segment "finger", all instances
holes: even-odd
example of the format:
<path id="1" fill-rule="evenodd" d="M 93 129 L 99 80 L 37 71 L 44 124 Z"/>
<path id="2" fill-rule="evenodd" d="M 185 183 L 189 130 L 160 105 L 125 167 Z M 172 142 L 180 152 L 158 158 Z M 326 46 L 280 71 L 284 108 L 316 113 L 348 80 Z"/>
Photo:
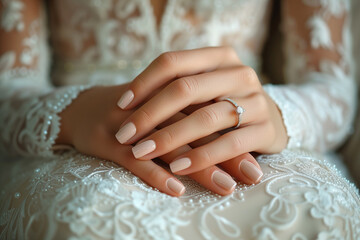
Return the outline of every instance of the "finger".
<path id="1" fill-rule="evenodd" d="M 253 155 L 249 153 L 244 153 L 232 159 L 223 162 L 218 164 L 220 167 L 233 177 L 237 179 L 237 180 L 246 184 L 254 184 L 258 183 L 261 179 L 263 175 L 261 168 L 257 161 Z M 212 134 L 200 139 L 189 144 L 193 149 L 199 147 L 217 139 L 221 135 L 218 133 L 214 133 Z M 249 168 L 249 163 L 255 165 L 256 168 L 260 170 L 259 175 L 255 174 L 259 171 L 252 172 L 251 169 L 251 164 Z M 243 161 L 249 161 L 247 162 L 241 162 Z"/>
<path id="2" fill-rule="evenodd" d="M 256 93 L 261 87 L 257 79 L 248 80 L 248 78 L 255 78 L 255 76 L 248 73 L 249 67 L 242 66 L 235 69 L 224 69 L 209 73 L 205 73 L 194 76 L 179 79 L 171 83 L 158 94 L 133 113 L 128 119 L 123 122 L 122 126 L 116 135 L 120 143 L 126 143 L 130 144 L 138 140 L 159 124 L 191 104 L 196 104 L 225 96 L 234 95 L 240 97 L 244 97 Z M 218 79 L 222 79 L 221 83 Z"/>
<path id="3" fill-rule="evenodd" d="M 225 172 L 221 169 L 216 166 L 212 166 L 208 168 L 188 175 L 191 178 L 197 182 L 201 185 L 215 193 L 222 195 L 227 195 L 233 192 L 236 183 L 229 174 Z M 178 156 L 186 152 L 191 151 L 192 147 L 188 145 L 184 145 L 170 152 L 159 157 L 160 159 L 169 164 Z M 163 128 L 183 119 L 187 116 L 186 114 L 179 112 L 158 126 L 159 128 Z M 195 146 L 199 144 L 203 145 L 215 139 L 221 135 L 215 133 L 200 139 L 196 142 L 190 143 Z"/>
<path id="4" fill-rule="evenodd" d="M 182 110 L 181 112 L 187 115 L 189 115 L 195 111 L 201 108 L 205 107 L 214 103 L 215 101 L 212 100 L 207 102 L 191 105 Z"/>
<path id="5" fill-rule="evenodd" d="M 244 183 L 249 185 L 258 183 L 261 179 L 263 175 L 262 171 L 260 166 L 254 157 L 249 153 L 245 153 L 238 156 L 234 158 L 219 164 L 226 172 L 240 181 Z"/>
<path id="6" fill-rule="evenodd" d="M 147 161 L 151 164 L 141 164 L 141 161 L 134 160 L 132 155 L 129 156 L 129 146 L 118 146 L 116 140 L 112 147 L 111 144 L 106 144 L 107 148 L 101 148 L 105 156 L 110 160 L 128 169 L 151 186 L 157 188 L 163 192 L 174 196 L 178 196 L 182 194 L 182 184 L 175 178 L 171 179 L 173 176 L 152 161 Z M 213 192 L 222 195 L 227 195 L 234 191 L 236 183 L 226 172 L 215 166 L 211 166 L 211 167 L 189 175 L 190 177 L 201 185 Z M 185 145 L 165 155 L 160 157 L 160 159 L 168 163 L 179 155 L 191 150 L 190 146 Z M 180 113 L 178 113 L 168 120 L 169 124 L 185 117 L 187 115 Z M 121 155 L 121 158 L 116 157 Z"/>
<path id="7" fill-rule="evenodd" d="M 257 161 L 253 155 L 249 153 L 245 153 L 236 157 L 218 164 L 218 165 L 230 175 L 239 181 L 249 185 L 258 183 L 261 179 L 263 175 L 261 168 Z M 189 144 L 193 149 L 199 147 L 217 139 L 220 135 L 217 133 L 215 133 L 200 139 Z M 256 175 L 257 171 L 256 170 L 254 174 L 251 170 L 251 164 L 249 168 L 249 163 L 254 165 L 259 171 L 260 169 L 259 175 Z M 247 161 L 249 162 L 242 162 Z"/>
<path id="8" fill-rule="evenodd" d="M 244 153 L 232 159 L 223 162 L 218 165 L 233 177 L 242 182 L 246 184 L 254 184 L 258 183 L 261 179 L 263 174 L 260 166 L 255 158 L 252 154 L 248 153 Z M 184 151 L 178 150 L 188 146 L 192 148 L 196 148 L 209 143 L 221 136 L 219 133 L 214 133 L 207 136 L 192 142 L 185 146 L 179 148 L 173 151 L 168 154 L 162 155 L 167 157 L 166 162 L 169 163 L 178 156 L 190 150 Z M 185 118 L 187 115 L 183 113 L 178 113 L 171 118 L 165 123 L 161 124 L 160 129 L 168 126 L 175 122 L 179 121 Z M 260 171 L 252 171 L 252 166 L 249 164 L 252 164 Z M 199 183 L 208 188 L 210 188 L 204 184 L 208 183 L 208 181 L 205 183 Z M 222 195 L 221 193 L 214 191 L 215 192 Z M 197 173 L 200 173 L 204 170 L 202 170 Z M 261 174 L 256 174 L 258 172 Z"/>
<path id="9" fill-rule="evenodd" d="M 241 63 L 235 51 L 229 47 L 209 47 L 198 49 L 163 53 L 150 64 L 141 74 L 136 77 L 129 87 L 129 90 L 125 92 L 118 102 L 118 106 L 123 109 L 130 109 L 134 107 L 144 100 L 151 92 L 170 81 L 177 78 L 215 70 L 222 67 L 229 67 L 237 65 Z"/>
<path id="10" fill-rule="evenodd" d="M 219 163 L 223 162 L 248 152 L 256 151 L 269 144 L 269 141 L 273 141 L 267 136 L 267 131 L 269 131 L 269 127 L 267 123 L 259 124 L 247 126 L 247 127 L 238 129 L 221 136 L 215 140 L 207 144 L 192 150 L 176 158 L 170 165 L 172 172 L 180 175 L 189 174 Z"/>
<path id="11" fill-rule="evenodd" d="M 234 178 L 241 182 L 249 185 L 253 184 L 257 184 L 261 179 L 263 175 L 261 168 L 256 159 L 249 153 L 244 153 L 232 159 L 223 162 L 218 165 L 224 170 L 222 170 L 214 165 L 210 167 L 188 175 L 190 177 L 199 183 L 203 186 L 212 191 L 221 195 L 226 195 L 232 192 L 232 185 L 233 183 L 232 178 Z M 191 150 L 191 148 L 187 145 L 177 149 L 173 151 L 168 154 L 159 157 L 166 162 L 169 163 L 178 156 L 182 154 Z M 195 144 L 192 143 L 191 146 L 193 148 L 203 145 L 220 136 L 215 133 L 206 138 L 201 139 L 201 145 Z M 219 171 L 223 174 L 225 174 L 223 181 L 214 181 L 213 175 L 215 171 Z"/>
<path id="12" fill-rule="evenodd" d="M 197 182 L 201 185 L 213 192 L 224 196 L 229 194 L 233 192 L 235 188 L 236 183 L 230 175 L 216 166 L 210 166 L 210 167 L 188 175 L 191 178 Z M 178 156 L 187 152 L 191 150 L 191 146 L 185 145 L 171 152 L 160 157 L 160 159 L 170 164 L 172 160 Z"/>
<path id="13" fill-rule="evenodd" d="M 224 171 L 232 177 L 246 184 L 255 184 L 259 182 L 262 176 L 262 172 L 260 166 L 254 157 L 249 153 L 244 153 L 234 158 L 221 163 L 219 165 Z M 188 145 L 183 146 L 176 149 L 167 154 L 160 157 L 163 160 L 168 163 L 171 163 L 176 157 L 181 155 L 191 150 L 191 148 L 196 148 L 211 142 L 216 139 L 221 135 L 217 133 L 213 133 L 196 141 L 192 142 Z M 222 191 L 223 187 L 218 188 L 218 184 L 214 184 L 214 180 L 210 177 L 213 172 L 217 170 L 223 171 L 221 169 L 215 166 L 211 167 L 189 175 L 192 178 L 208 189 L 212 191 L 221 195 L 225 195 Z M 171 124 L 186 118 L 186 114 L 179 112 L 158 127 L 163 128 L 170 126 Z M 261 176 L 254 176 L 252 171 L 249 172 L 248 164 L 253 164 L 256 168 L 260 170 Z M 231 185 L 231 178 L 227 181 L 228 183 L 228 189 Z M 214 190 L 214 186 L 217 187 Z"/>
<path id="14" fill-rule="evenodd" d="M 138 161 L 134 159 L 133 155 L 129 146 L 119 146 L 118 142 L 114 139 L 109 139 L 102 149 L 103 151 L 103 155 L 107 159 L 112 161 L 124 167 L 140 178 L 148 184 L 153 187 L 158 189 L 163 192 L 172 196 L 180 196 L 185 192 L 185 188 L 183 184 L 176 178 L 164 169 L 156 164 L 152 161 Z"/>
<path id="15" fill-rule="evenodd" d="M 218 138 L 221 135 L 218 133 L 214 133 L 197 140 L 190 143 L 189 145 L 191 148 L 195 148 L 206 144 Z M 172 124 L 183 119 L 188 115 L 192 113 L 193 112 L 189 112 L 189 114 L 185 114 L 182 112 L 180 112 L 176 114 L 162 123 L 158 125 L 157 129 L 161 129 L 171 125 Z M 206 106 L 208 105 L 203 105 Z"/>
<path id="16" fill-rule="evenodd" d="M 249 110 L 240 115 L 240 118 L 234 106 L 230 103 L 226 101 L 221 101 L 207 106 L 196 111 L 183 119 L 176 122 L 162 129 L 155 132 L 142 140 L 132 148 L 135 158 L 144 160 L 148 160 L 157 157 L 186 144 L 187 144 L 221 130 L 236 126 L 240 120 L 244 126 L 250 122 L 255 123 L 263 120 L 258 113 L 256 106 L 252 106 L 255 102 L 252 97 L 243 99 L 234 98 L 234 100 Z M 155 144 L 150 153 L 148 147 L 149 143 Z"/>

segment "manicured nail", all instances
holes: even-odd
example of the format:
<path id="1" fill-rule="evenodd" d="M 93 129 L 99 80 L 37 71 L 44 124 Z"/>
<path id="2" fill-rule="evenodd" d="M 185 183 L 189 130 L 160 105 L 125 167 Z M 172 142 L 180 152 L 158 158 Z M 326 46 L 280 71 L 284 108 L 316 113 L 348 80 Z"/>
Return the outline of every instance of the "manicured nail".
<path id="1" fill-rule="evenodd" d="M 231 190 L 236 186 L 236 182 L 228 175 L 222 172 L 218 171 L 214 171 L 212 175 L 212 181 L 217 184 L 217 185 L 225 190 Z"/>
<path id="2" fill-rule="evenodd" d="M 169 178 L 166 182 L 167 185 L 170 190 L 177 194 L 181 194 L 180 195 L 184 193 L 185 189 L 185 187 L 181 183 L 176 180 L 172 178 Z"/>
<path id="3" fill-rule="evenodd" d="M 260 180 L 263 175 L 263 172 L 252 163 L 251 162 L 247 160 L 242 160 L 240 164 L 240 170 L 243 174 L 256 183 L 257 182 Z"/>
<path id="4" fill-rule="evenodd" d="M 119 130 L 116 135 L 117 140 L 122 144 L 123 144 L 127 141 L 132 137 L 135 135 L 136 131 L 136 126 L 131 122 L 129 122 L 120 129 Z"/>
<path id="5" fill-rule="evenodd" d="M 121 109 L 123 109 L 129 105 L 134 98 L 134 94 L 133 91 L 129 90 L 125 92 L 120 99 L 117 104 Z"/>
<path id="6" fill-rule="evenodd" d="M 139 158 L 152 152 L 156 149 L 156 146 L 155 141 L 151 140 L 148 140 L 143 142 L 139 144 L 138 144 L 132 148 L 132 151 L 135 157 L 135 158 Z"/>
<path id="7" fill-rule="evenodd" d="M 175 161 L 170 163 L 170 168 L 172 172 L 177 172 L 185 169 L 191 166 L 191 160 L 188 158 L 182 158 L 180 159 L 179 159 Z"/>

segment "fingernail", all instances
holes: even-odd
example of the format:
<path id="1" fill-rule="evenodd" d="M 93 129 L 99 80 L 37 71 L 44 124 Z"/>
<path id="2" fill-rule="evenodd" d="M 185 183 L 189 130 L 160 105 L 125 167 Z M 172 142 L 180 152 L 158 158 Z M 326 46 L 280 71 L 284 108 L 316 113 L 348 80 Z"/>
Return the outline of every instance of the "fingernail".
<path id="1" fill-rule="evenodd" d="M 119 130 L 116 135 L 117 140 L 122 144 L 123 144 L 130 139 L 130 138 L 134 136 L 136 132 L 136 126 L 131 122 L 129 122 L 121 128 Z"/>
<path id="2" fill-rule="evenodd" d="M 247 160 L 242 160 L 240 164 L 240 170 L 243 174 L 256 183 L 257 182 L 260 180 L 263 175 L 263 172 L 252 163 L 251 162 Z"/>
<path id="3" fill-rule="evenodd" d="M 172 178 L 169 178 L 166 182 L 167 185 L 170 190 L 178 194 L 180 194 L 180 195 L 184 193 L 185 189 L 185 187 L 181 183 L 176 180 Z"/>
<path id="4" fill-rule="evenodd" d="M 121 109 L 123 109 L 129 105 L 134 98 L 134 94 L 133 91 L 129 90 L 125 92 L 120 99 L 117 104 Z"/>
<path id="5" fill-rule="evenodd" d="M 170 163 L 170 168 L 172 172 L 177 172 L 185 169 L 191 166 L 191 160 L 188 158 L 182 158 L 180 159 L 179 159 L 175 161 Z"/>
<path id="6" fill-rule="evenodd" d="M 143 142 L 139 144 L 138 144 L 132 148 L 132 151 L 135 157 L 135 158 L 139 158 L 152 152 L 156 149 L 156 146 L 155 141 L 151 140 L 148 140 Z"/>
<path id="7" fill-rule="evenodd" d="M 231 177 L 224 173 L 219 171 L 214 171 L 212 175 L 212 181 L 218 185 L 220 187 L 226 190 L 232 190 L 236 185 L 236 183 Z"/>

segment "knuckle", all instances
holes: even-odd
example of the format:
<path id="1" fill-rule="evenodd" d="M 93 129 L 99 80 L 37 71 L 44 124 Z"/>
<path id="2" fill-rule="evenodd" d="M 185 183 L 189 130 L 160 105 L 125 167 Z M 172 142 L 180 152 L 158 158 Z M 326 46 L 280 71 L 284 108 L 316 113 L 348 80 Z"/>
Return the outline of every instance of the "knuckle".
<path id="1" fill-rule="evenodd" d="M 243 66 L 239 66 L 235 68 L 234 67 L 235 78 L 237 81 L 239 85 L 239 87 L 243 87 L 244 86 L 244 82 L 248 80 L 247 79 L 244 75 L 244 68 Z"/>
<path id="2" fill-rule="evenodd" d="M 137 120 L 138 120 L 137 122 L 149 123 L 152 122 L 152 114 L 151 114 L 146 110 L 144 108 L 140 108 L 139 110 L 138 108 L 138 115 Z"/>
<path id="3" fill-rule="evenodd" d="M 253 96 L 253 100 L 255 104 L 257 110 L 261 113 L 265 113 L 267 115 L 268 110 L 268 106 L 266 98 L 265 99 L 264 95 L 260 94 L 256 94 Z"/>
<path id="4" fill-rule="evenodd" d="M 182 96 L 188 97 L 195 93 L 196 93 L 198 87 L 196 79 L 192 76 L 187 76 L 189 77 L 184 77 L 174 82 L 174 87 L 176 92 Z"/>
<path id="5" fill-rule="evenodd" d="M 268 147 L 274 145 L 276 141 L 276 127 L 270 122 L 264 122 L 260 127 L 262 130 L 262 132 L 266 133 L 266 137 L 265 137 L 263 142 L 260 147 L 259 150 L 264 152 L 268 152 Z"/>
<path id="6" fill-rule="evenodd" d="M 219 113 L 212 108 L 210 107 L 206 108 L 204 108 L 197 111 L 197 114 L 200 121 L 205 127 L 210 127 L 208 128 L 215 127 L 220 120 L 221 118 L 220 113 Z"/>
<path id="7" fill-rule="evenodd" d="M 212 161 L 212 157 L 209 151 L 205 149 L 200 149 L 202 150 L 198 150 L 196 154 L 196 159 L 198 159 L 201 161 L 198 161 L 200 165 L 201 162 L 201 168 L 208 166 L 209 166 L 213 165 Z"/>
<path id="8" fill-rule="evenodd" d="M 164 52 L 166 53 L 162 53 L 157 59 L 157 62 L 161 65 L 165 67 L 171 67 L 175 66 L 178 60 L 178 54 L 175 52 Z"/>
<path id="9" fill-rule="evenodd" d="M 248 66 L 243 66 L 242 68 L 242 72 L 243 80 L 244 80 L 246 85 L 252 87 L 256 87 L 260 84 L 259 83 L 258 79 L 257 74 L 254 69 Z"/>
<path id="10" fill-rule="evenodd" d="M 150 182 L 151 179 L 152 184 L 154 184 L 158 183 L 161 179 L 161 175 L 159 169 L 158 169 L 154 167 L 153 167 L 149 169 L 148 169 L 146 178 L 147 177 Z"/>
<path id="11" fill-rule="evenodd" d="M 244 143 L 242 139 L 235 135 L 235 136 L 230 135 L 230 145 L 231 149 L 232 149 L 237 153 L 241 153 L 243 149 Z"/>
<path id="12" fill-rule="evenodd" d="M 165 148 L 168 146 L 172 145 L 174 143 L 175 135 L 172 131 L 168 130 L 161 130 L 155 138 L 159 140 L 155 141 L 157 142 L 158 147 Z"/>
<path id="13" fill-rule="evenodd" d="M 148 85 L 146 81 L 144 81 L 144 78 L 139 76 L 137 77 L 136 77 L 134 81 L 130 83 L 130 89 L 132 89 L 135 93 L 141 90 L 142 89 L 143 89 L 145 88 L 143 87 Z"/>
<path id="14" fill-rule="evenodd" d="M 270 137 L 271 143 L 274 141 L 275 141 L 276 135 L 276 129 L 275 125 L 270 122 L 266 123 L 266 125 L 267 131 Z"/>
<path id="15" fill-rule="evenodd" d="M 224 46 L 223 49 L 224 54 L 226 58 L 231 60 L 235 60 L 239 61 L 238 55 L 237 54 L 233 47 L 229 46 Z"/>

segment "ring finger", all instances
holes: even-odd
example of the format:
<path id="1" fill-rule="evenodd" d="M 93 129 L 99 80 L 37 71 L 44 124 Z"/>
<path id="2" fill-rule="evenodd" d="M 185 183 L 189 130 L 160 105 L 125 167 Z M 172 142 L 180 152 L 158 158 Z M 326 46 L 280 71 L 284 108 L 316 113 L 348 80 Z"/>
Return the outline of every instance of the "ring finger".
<path id="1" fill-rule="evenodd" d="M 265 133 L 269 130 L 267 122 L 254 125 L 251 125 L 247 127 L 232 131 L 224 135 L 209 143 L 194 149 L 180 156 L 171 163 L 170 167 L 173 172 L 180 175 L 184 175 L 199 171 L 212 165 L 220 163 L 245 153 L 248 152 L 256 151 L 266 145 L 271 141 L 271 138 L 267 137 Z M 260 178 L 261 173 L 252 166 L 253 173 L 257 173 Z"/>
<path id="2" fill-rule="evenodd" d="M 249 74 L 249 67 L 243 66 L 234 68 L 222 69 L 217 71 L 199 74 L 178 79 L 171 83 L 151 99 L 133 113 L 122 125 L 116 136 L 120 143 L 133 143 L 139 140 L 146 134 L 147 134 L 159 124 L 183 109 L 192 104 L 196 104 L 212 100 L 219 97 L 235 95 L 240 97 L 246 97 L 259 91 L 259 83 L 253 74 Z"/>
<path id="3" fill-rule="evenodd" d="M 254 179 L 251 171 L 249 176 L 248 168 L 254 165 L 261 173 L 261 169 L 255 158 L 249 153 L 245 153 L 227 161 L 220 163 L 221 169 L 216 166 L 210 166 L 210 167 L 188 175 L 190 177 L 206 188 L 220 195 L 226 195 L 232 192 L 235 183 L 232 177 L 233 177 L 242 182 L 248 184 L 252 184 L 256 183 L 260 180 L 261 176 Z M 170 164 L 176 157 L 184 154 L 194 148 L 196 148 L 206 144 L 216 139 L 220 136 L 217 132 L 186 145 L 180 147 L 164 155 L 160 156 L 160 159 Z M 171 118 L 166 122 L 158 126 L 161 128 L 165 128 L 173 123 L 185 118 L 187 115 L 182 113 L 178 113 Z"/>
<path id="4" fill-rule="evenodd" d="M 236 126 L 240 120 L 243 126 L 263 120 L 257 117 L 257 112 L 256 103 L 253 96 L 246 98 L 234 98 L 232 99 L 245 109 L 247 109 L 245 113 L 240 114 L 235 111 L 236 109 L 233 104 L 232 104 L 227 101 L 221 101 L 204 107 L 197 110 L 188 116 L 152 134 L 138 143 L 137 145 L 132 148 L 135 158 L 143 160 L 149 160 L 167 153 L 179 147 L 197 140 L 218 131 L 235 126 Z"/>
<path id="5" fill-rule="evenodd" d="M 236 157 L 218 164 L 221 168 L 233 177 L 244 183 L 249 185 L 258 183 L 262 177 L 263 173 L 260 166 L 255 158 L 249 153 L 245 153 Z M 208 136 L 207 136 L 189 144 L 190 147 L 194 149 L 200 147 L 213 141 L 217 139 L 220 135 L 218 133 L 214 133 Z M 177 158 L 173 158 L 172 161 Z M 177 155 L 178 156 L 181 154 Z"/>

